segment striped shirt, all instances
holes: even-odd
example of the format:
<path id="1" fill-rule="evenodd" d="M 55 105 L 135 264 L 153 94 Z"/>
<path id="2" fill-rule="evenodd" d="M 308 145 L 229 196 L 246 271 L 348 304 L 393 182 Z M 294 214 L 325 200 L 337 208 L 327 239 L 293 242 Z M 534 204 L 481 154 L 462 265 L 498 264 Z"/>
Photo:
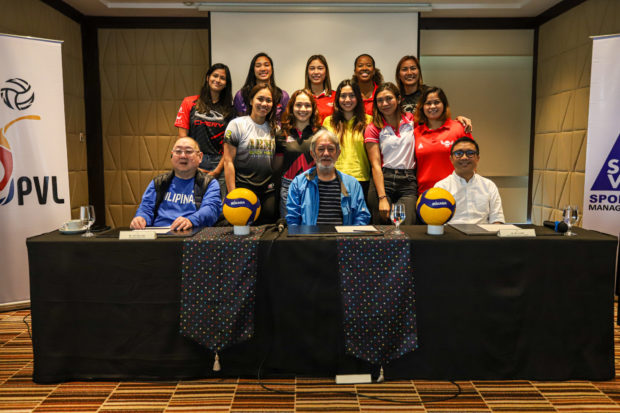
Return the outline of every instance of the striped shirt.
<path id="1" fill-rule="evenodd" d="M 330 181 L 318 181 L 319 197 L 319 209 L 317 221 L 317 225 L 342 225 L 343 220 L 342 215 L 340 182 L 337 177 Z"/>

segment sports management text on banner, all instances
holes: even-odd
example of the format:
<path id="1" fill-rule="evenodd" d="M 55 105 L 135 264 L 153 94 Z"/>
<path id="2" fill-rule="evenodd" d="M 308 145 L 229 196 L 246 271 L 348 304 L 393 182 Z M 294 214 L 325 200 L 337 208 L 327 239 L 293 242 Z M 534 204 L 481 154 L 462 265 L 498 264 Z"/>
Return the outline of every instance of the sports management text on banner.
<path id="1" fill-rule="evenodd" d="M 583 227 L 618 236 L 620 232 L 620 72 L 620 35 L 594 37 L 593 43 L 588 129 L 584 191 Z"/>
<path id="2" fill-rule="evenodd" d="M 0 68 L 0 227 L 0 305 L 17 303 L 29 300 L 28 263 L 25 238 L 55 229 L 70 218 L 68 174 L 62 72 L 61 42 L 0 34 L 0 54 L 2 61 Z"/>

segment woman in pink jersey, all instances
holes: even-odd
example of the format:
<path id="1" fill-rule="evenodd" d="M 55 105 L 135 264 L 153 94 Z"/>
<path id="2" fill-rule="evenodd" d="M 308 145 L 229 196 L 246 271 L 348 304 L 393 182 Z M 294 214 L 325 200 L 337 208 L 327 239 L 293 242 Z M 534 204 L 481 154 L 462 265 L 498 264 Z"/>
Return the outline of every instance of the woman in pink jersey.
<path id="1" fill-rule="evenodd" d="M 373 122 L 366 127 L 365 136 L 365 146 L 371 166 L 372 178 L 368 198 L 368 204 L 372 214 L 373 224 L 387 223 L 390 210 L 392 204 L 399 201 L 405 205 L 406 216 L 404 224 L 414 224 L 416 220 L 415 205 L 417 197 L 416 162 L 414 153 L 415 145 L 414 131 L 415 125 L 413 114 L 402 111 L 401 104 L 401 97 L 398 86 L 388 81 L 377 88 L 374 99 Z"/>
<path id="2" fill-rule="evenodd" d="M 457 139 L 463 136 L 472 138 L 471 134 L 466 132 L 462 124 L 450 118 L 450 110 L 447 98 L 443 90 L 438 87 L 428 87 L 423 92 L 419 104 L 416 109 L 415 119 L 418 124 L 415 129 L 415 152 L 417 168 L 418 194 L 422 194 L 426 190 L 433 187 L 435 183 L 452 173 L 454 168 L 449 158 L 451 145 Z"/>

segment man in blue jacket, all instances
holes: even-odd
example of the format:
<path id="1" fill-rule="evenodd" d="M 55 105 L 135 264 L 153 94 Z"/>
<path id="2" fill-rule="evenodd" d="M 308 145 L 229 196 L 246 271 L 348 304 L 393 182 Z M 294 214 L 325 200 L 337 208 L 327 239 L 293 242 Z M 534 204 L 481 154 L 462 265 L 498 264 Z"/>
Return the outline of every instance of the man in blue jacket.
<path id="1" fill-rule="evenodd" d="M 292 182 L 288 192 L 286 221 L 288 225 L 367 225 L 370 219 L 370 214 L 364 200 L 362 188 L 358 181 L 352 176 L 336 171 L 335 164 L 340 154 L 339 139 L 331 132 L 321 128 L 311 139 L 310 148 L 311 154 L 317 166 L 297 176 Z"/>
<path id="2" fill-rule="evenodd" d="M 197 169 L 203 156 L 196 141 L 188 136 L 177 140 L 171 152 L 172 171 L 158 176 L 151 181 L 144 194 L 140 205 L 130 225 L 131 229 L 142 229 L 148 226 L 170 226 L 171 230 L 184 230 L 197 226 L 212 226 L 217 220 L 221 212 L 221 204 L 219 184 L 212 176 Z"/>

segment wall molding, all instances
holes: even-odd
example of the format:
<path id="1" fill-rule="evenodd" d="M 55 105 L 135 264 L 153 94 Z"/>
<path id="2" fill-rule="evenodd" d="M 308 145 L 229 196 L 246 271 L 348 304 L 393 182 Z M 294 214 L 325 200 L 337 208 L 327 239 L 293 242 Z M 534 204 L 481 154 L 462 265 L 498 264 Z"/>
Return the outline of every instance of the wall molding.
<path id="1" fill-rule="evenodd" d="M 61 0 L 39 0 L 43 3 L 49 6 L 71 19 L 78 23 L 81 23 L 85 16 L 80 12 L 76 9 Z"/>

